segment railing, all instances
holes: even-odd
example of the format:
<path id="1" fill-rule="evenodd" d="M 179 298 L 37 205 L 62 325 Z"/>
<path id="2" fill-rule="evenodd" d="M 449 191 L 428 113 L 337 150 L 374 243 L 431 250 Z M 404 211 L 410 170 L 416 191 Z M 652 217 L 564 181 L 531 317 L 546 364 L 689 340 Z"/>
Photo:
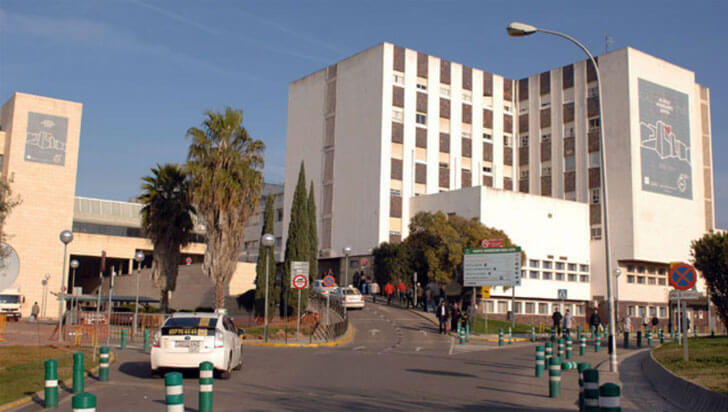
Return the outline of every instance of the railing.
<path id="1" fill-rule="evenodd" d="M 323 340 L 327 341 L 334 340 L 346 333 L 349 325 L 348 314 L 345 308 L 339 303 L 329 299 L 328 310 L 327 314 L 327 305 L 325 297 L 318 295 L 311 295 L 309 299 L 309 308 L 320 313 L 321 320 L 312 333 L 312 339 Z"/>
<path id="2" fill-rule="evenodd" d="M 137 325 L 134 329 L 134 312 L 112 312 L 110 316 L 106 313 L 86 312 L 79 312 L 78 316 L 69 315 L 63 326 L 64 339 L 75 346 L 87 346 L 102 345 L 108 343 L 120 343 L 122 333 L 126 335 L 126 343 L 142 343 L 144 330 L 148 330 L 152 334 L 157 331 L 169 314 L 155 313 L 138 313 L 137 318 Z"/>

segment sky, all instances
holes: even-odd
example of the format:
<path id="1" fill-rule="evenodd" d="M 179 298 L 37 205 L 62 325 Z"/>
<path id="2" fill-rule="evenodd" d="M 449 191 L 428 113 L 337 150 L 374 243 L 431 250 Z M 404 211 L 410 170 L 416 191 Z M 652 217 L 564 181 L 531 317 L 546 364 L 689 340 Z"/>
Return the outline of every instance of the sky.
<path id="1" fill-rule="evenodd" d="M 285 171 L 288 83 L 384 41 L 516 79 L 584 59 L 581 50 L 561 39 L 541 34 L 523 38 L 509 38 L 504 29 L 510 21 L 520 21 L 571 34 L 598 55 L 604 52 L 610 36 L 609 50 L 630 46 L 696 72 L 696 82 L 711 88 L 712 128 L 717 227 L 728 228 L 728 145 L 728 87 L 725 21 L 728 16 L 728 1 L 459 1 L 453 0 L 321 1 L 65 0 L 0 0 L 0 105 L 18 91 L 84 103 L 76 193 L 83 196 L 126 201 L 140 193 L 141 180 L 156 164 L 184 162 L 190 141 L 185 134 L 190 127 L 199 127 L 207 110 L 222 110 L 227 106 L 244 110 L 244 125 L 250 134 L 266 144 L 265 181 L 283 183 Z"/>

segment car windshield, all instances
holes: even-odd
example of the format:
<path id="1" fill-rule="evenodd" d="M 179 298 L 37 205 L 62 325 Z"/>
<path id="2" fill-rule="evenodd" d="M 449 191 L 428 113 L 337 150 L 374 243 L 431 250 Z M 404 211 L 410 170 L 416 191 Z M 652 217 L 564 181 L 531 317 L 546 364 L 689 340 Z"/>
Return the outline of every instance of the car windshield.
<path id="1" fill-rule="evenodd" d="M 11 304 L 15 304 L 20 302 L 20 296 L 18 295 L 0 295 L 0 303 Z"/>
<path id="2" fill-rule="evenodd" d="M 344 289 L 344 294 L 347 295 L 358 295 L 361 293 L 356 289 L 346 289 L 345 291 Z"/>
<path id="3" fill-rule="evenodd" d="M 179 318 L 169 318 L 162 327 L 162 335 L 188 335 L 209 336 L 214 335 L 214 331 L 217 323 L 217 318 L 197 317 L 181 317 Z"/>

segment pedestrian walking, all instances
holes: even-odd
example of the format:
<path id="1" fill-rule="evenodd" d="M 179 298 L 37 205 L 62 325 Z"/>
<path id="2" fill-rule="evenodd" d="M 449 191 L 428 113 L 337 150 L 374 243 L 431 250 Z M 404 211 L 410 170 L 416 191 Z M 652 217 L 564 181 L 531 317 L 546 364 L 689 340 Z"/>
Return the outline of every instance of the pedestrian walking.
<path id="1" fill-rule="evenodd" d="M 436 309 L 436 314 L 439 321 L 439 334 L 446 334 L 447 332 L 448 312 L 448 308 L 445 303 L 445 302 L 441 300 L 440 303 Z"/>
<path id="2" fill-rule="evenodd" d="M 457 326 L 461 316 L 459 308 L 457 303 L 454 303 L 452 308 L 451 319 L 451 326 L 450 330 L 457 330 Z"/>
<path id="3" fill-rule="evenodd" d="M 418 305 L 423 305 L 421 306 L 425 307 L 425 312 L 427 311 L 426 308 L 426 302 L 423 301 L 424 291 L 422 288 L 420 283 L 418 282 L 416 285 L 416 291 L 417 301 Z"/>
<path id="4" fill-rule="evenodd" d="M 38 320 L 38 317 L 40 312 L 40 308 L 37 301 L 33 304 L 31 311 L 31 318 L 34 322 Z"/>
<path id="5" fill-rule="evenodd" d="M 432 307 L 433 312 L 435 309 L 435 307 L 433 299 L 433 295 L 432 291 L 430 287 L 427 287 L 424 294 L 425 296 L 425 301 L 424 312 L 428 312 L 428 307 Z"/>
<path id="6" fill-rule="evenodd" d="M 473 329 L 474 320 L 476 315 L 476 305 L 471 303 L 468 307 L 467 312 L 468 320 L 470 331 L 474 330 Z"/>
<path id="7" fill-rule="evenodd" d="M 653 329 L 656 330 L 659 324 L 659 320 L 656 315 L 652 318 L 652 321 L 651 321 Z"/>
<path id="8" fill-rule="evenodd" d="M 402 305 L 405 298 L 406 292 L 406 286 L 404 282 L 400 279 L 397 284 L 397 293 L 399 301 L 399 304 Z"/>
<path id="9" fill-rule="evenodd" d="M 590 318 L 589 323 L 593 330 L 598 331 L 600 328 L 601 324 L 601 320 L 597 310 L 595 309 L 594 309 Z"/>
<path id="10" fill-rule="evenodd" d="M 552 316 L 553 324 L 553 326 L 557 334 L 561 334 L 561 321 L 563 317 L 558 307 L 557 307 Z"/>
<path id="11" fill-rule="evenodd" d="M 377 295 L 380 293 L 380 287 L 378 283 L 377 283 L 375 279 L 371 284 L 371 294 L 373 299 L 373 303 L 376 303 L 376 299 Z"/>
<path id="12" fill-rule="evenodd" d="M 391 282 L 389 282 L 385 285 L 384 290 L 384 292 L 387 297 L 387 304 L 391 306 L 391 302 L 392 296 L 394 292 L 394 287 Z"/>
<path id="13" fill-rule="evenodd" d="M 631 318 L 628 316 L 626 316 L 623 321 L 623 328 L 624 332 L 631 332 Z"/>
<path id="14" fill-rule="evenodd" d="M 649 325 L 649 323 L 648 318 L 646 312 L 643 316 L 642 321 L 642 327 L 645 332 L 648 329 Z"/>
<path id="15" fill-rule="evenodd" d="M 563 320 L 563 323 L 564 335 L 568 336 L 570 334 L 570 330 L 572 327 L 573 319 L 569 309 L 566 309 Z"/>

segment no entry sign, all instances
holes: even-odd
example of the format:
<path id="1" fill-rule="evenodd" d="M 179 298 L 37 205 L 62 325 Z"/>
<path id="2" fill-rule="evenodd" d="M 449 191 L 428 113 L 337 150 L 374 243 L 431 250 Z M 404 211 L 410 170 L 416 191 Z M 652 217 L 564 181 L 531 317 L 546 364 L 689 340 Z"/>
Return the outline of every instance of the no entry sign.
<path id="1" fill-rule="evenodd" d="M 298 290 L 304 289 L 308 287 L 308 278 L 306 275 L 302 274 L 298 274 L 293 277 L 292 282 L 293 285 L 295 289 L 300 289 Z"/>
<path id="2" fill-rule="evenodd" d="M 670 285 L 679 290 L 687 290 L 693 288 L 697 279 L 697 273 L 694 267 L 685 263 L 678 263 L 671 267 L 668 280 Z"/>

